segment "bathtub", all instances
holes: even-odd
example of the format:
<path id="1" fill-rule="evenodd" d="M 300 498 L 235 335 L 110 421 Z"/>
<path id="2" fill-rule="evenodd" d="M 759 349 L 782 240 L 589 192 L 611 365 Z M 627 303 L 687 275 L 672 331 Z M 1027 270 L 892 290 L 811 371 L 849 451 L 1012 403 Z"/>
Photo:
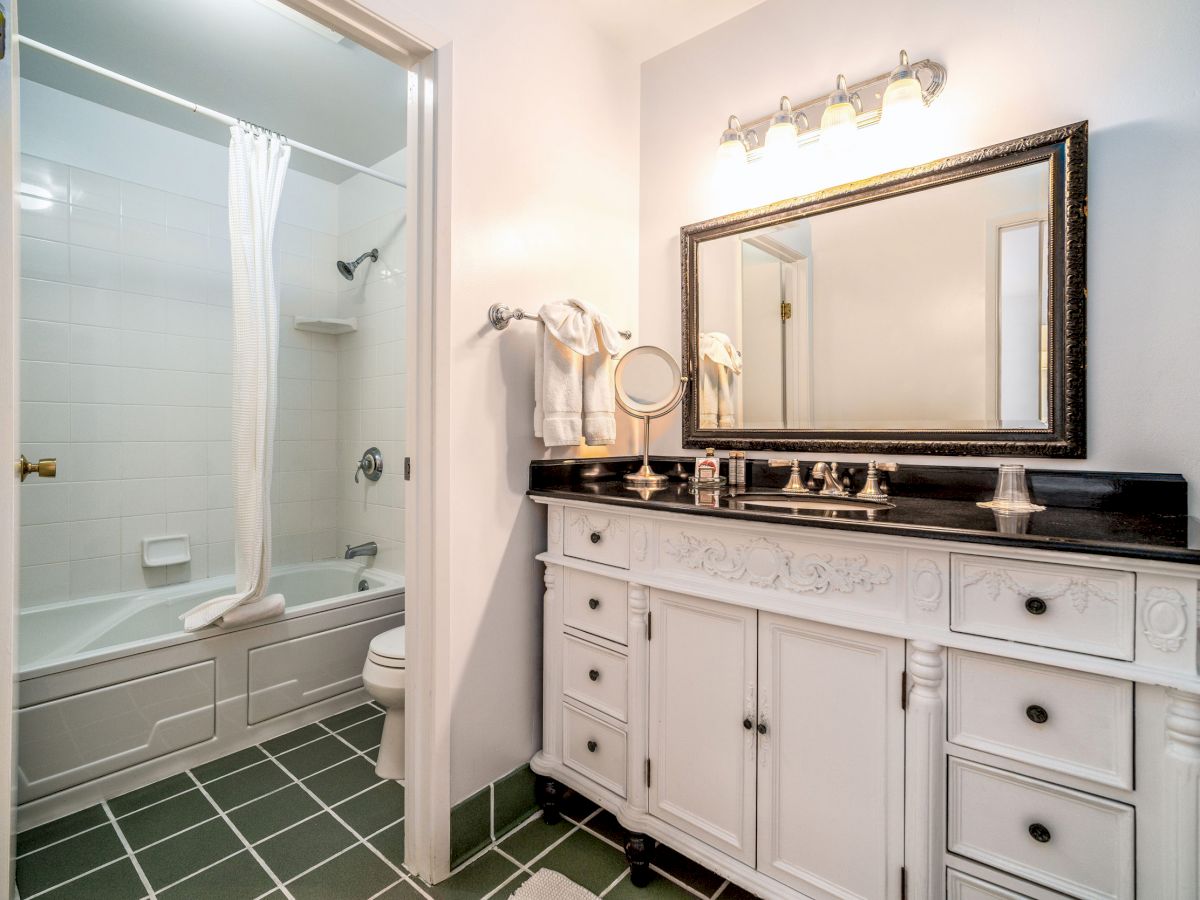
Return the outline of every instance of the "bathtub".
<path id="1" fill-rule="evenodd" d="M 285 595 L 286 611 L 276 619 L 232 629 L 212 627 L 193 633 L 183 632 L 179 616 L 199 602 L 232 591 L 231 576 L 30 608 L 18 615 L 18 815 L 20 828 L 31 827 L 363 702 L 361 671 L 370 638 L 404 622 L 404 578 L 355 561 L 327 560 L 274 568 L 268 590 Z"/>

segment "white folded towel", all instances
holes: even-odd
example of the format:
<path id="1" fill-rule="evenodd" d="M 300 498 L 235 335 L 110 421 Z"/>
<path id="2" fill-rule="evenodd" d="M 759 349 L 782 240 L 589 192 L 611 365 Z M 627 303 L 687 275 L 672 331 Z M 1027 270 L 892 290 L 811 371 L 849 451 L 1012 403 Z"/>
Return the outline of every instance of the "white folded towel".
<path id="1" fill-rule="evenodd" d="M 283 613 L 285 606 L 285 598 L 283 594 L 275 593 L 244 603 L 240 594 L 221 596 L 205 602 L 190 610 L 183 620 L 185 631 L 195 631 L 213 624 L 228 628 L 240 626 L 275 617 Z"/>
<path id="2" fill-rule="evenodd" d="M 718 332 L 701 333 L 699 340 L 700 370 L 700 428 L 728 428 L 737 426 L 737 417 L 734 384 L 733 378 L 740 375 L 742 370 L 742 357 L 729 336 Z"/>
<path id="3" fill-rule="evenodd" d="M 539 311 L 539 345 L 535 365 L 535 396 L 534 433 L 549 446 L 574 446 L 583 438 L 592 446 L 611 444 L 616 440 L 615 412 L 616 408 L 612 360 L 619 347 L 619 334 L 605 315 L 581 300 L 566 300 L 545 304 Z"/>

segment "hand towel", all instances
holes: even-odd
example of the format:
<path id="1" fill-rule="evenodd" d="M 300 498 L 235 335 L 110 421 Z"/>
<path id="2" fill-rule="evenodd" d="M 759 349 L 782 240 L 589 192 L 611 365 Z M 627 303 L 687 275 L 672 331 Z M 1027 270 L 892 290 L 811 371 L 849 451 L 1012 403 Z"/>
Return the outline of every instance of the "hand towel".
<path id="1" fill-rule="evenodd" d="M 607 317 L 579 299 L 546 303 L 539 311 L 540 346 L 535 364 L 535 397 L 534 434 L 543 438 L 546 446 L 573 446 L 583 438 L 592 446 L 614 443 L 616 438 L 615 414 L 616 408 L 612 358 L 619 348 L 619 334 Z"/>
<path id="2" fill-rule="evenodd" d="M 699 345 L 701 383 L 700 388 L 700 428 L 728 428 L 737 426 L 736 398 L 734 377 L 740 375 L 742 370 L 742 357 L 729 336 L 718 331 L 700 334 Z"/>

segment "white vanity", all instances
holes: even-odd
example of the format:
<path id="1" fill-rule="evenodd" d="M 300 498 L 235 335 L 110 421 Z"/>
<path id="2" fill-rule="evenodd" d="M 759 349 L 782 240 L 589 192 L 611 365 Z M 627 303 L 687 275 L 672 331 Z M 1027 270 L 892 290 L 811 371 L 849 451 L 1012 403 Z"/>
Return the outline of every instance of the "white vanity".
<path id="1" fill-rule="evenodd" d="M 667 844 L 758 895 L 773 898 L 1180 898 L 1200 897 L 1200 678 L 1197 674 L 1198 565 L 1185 562 L 804 526 L 685 512 L 535 491 L 533 499 L 547 508 L 545 591 L 543 747 L 531 767 L 615 813 L 625 828 Z"/>

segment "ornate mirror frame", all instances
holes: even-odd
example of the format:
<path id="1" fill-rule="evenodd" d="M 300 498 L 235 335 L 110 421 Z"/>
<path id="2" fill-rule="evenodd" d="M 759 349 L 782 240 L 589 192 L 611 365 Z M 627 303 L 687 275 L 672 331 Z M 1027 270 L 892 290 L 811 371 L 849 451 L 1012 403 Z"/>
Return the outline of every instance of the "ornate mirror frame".
<path id="1" fill-rule="evenodd" d="M 683 402 L 682 441 L 684 447 L 815 452 L 821 451 L 980 456 L 1028 456 L 1080 458 L 1086 456 L 1086 301 L 1087 121 L 1083 121 L 938 161 L 690 225 L 681 228 L 682 321 L 682 367 L 689 380 Z M 699 377 L 697 351 L 699 316 L 698 256 L 701 242 L 822 213 L 932 188 L 1042 161 L 1049 162 L 1048 246 L 1048 347 L 1050 352 L 1047 429 L 963 430 L 860 430 L 850 431 L 699 428 Z"/>

